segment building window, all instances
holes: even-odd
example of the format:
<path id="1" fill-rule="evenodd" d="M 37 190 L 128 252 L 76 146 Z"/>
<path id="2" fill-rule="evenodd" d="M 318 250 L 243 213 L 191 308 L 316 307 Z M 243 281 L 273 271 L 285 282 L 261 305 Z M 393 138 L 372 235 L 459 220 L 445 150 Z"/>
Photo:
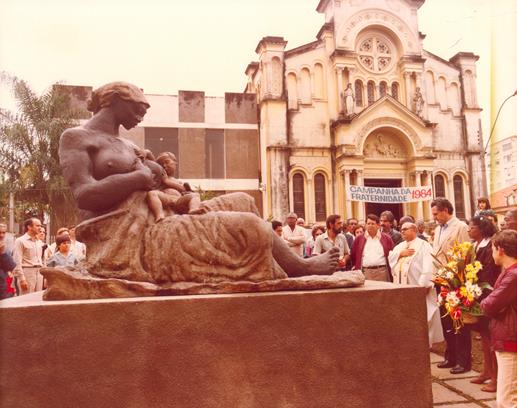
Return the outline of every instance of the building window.
<path id="1" fill-rule="evenodd" d="M 382 97 L 386 96 L 387 92 L 387 83 L 383 81 L 382 81 L 379 86 L 379 89 L 380 97 Z"/>
<path id="2" fill-rule="evenodd" d="M 374 103 L 375 99 L 375 85 L 373 81 L 368 81 L 367 85 L 367 89 L 368 105 L 370 105 Z"/>
<path id="3" fill-rule="evenodd" d="M 503 145 L 502 148 L 503 151 L 511 150 L 512 149 L 512 145 L 511 143 L 507 143 Z"/>
<path id="4" fill-rule="evenodd" d="M 225 178 L 224 140 L 224 129 L 206 129 L 205 138 L 205 170 L 206 178 Z"/>
<path id="5" fill-rule="evenodd" d="M 314 178 L 315 200 L 315 209 L 316 221 L 326 221 L 327 216 L 326 209 L 326 198 L 325 177 L 321 174 L 317 174 Z"/>
<path id="6" fill-rule="evenodd" d="M 399 98 L 399 86 L 397 82 L 393 82 L 391 86 L 391 96 L 396 99 L 398 100 Z"/>
<path id="7" fill-rule="evenodd" d="M 434 177 L 435 191 L 435 197 L 446 197 L 445 188 L 445 181 L 443 176 L 441 175 L 437 175 Z"/>
<path id="8" fill-rule="evenodd" d="M 295 173 L 292 180 L 293 184 L 293 211 L 300 217 L 305 219 L 305 209 L 304 178 L 301 173 Z"/>
<path id="9" fill-rule="evenodd" d="M 392 53 L 393 48 L 387 39 L 379 37 L 373 37 L 365 39 L 361 42 L 358 48 L 358 58 L 363 67 L 375 73 L 379 73 L 387 71 L 391 66 L 394 59 Z"/>
<path id="10" fill-rule="evenodd" d="M 355 83 L 355 96 L 356 106 L 361 107 L 363 106 L 363 84 L 361 80 L 356 80 Z"/>
<path id="11" fill-rule="evenodd" d="M 463 180 L 461 176 L 457 175 L 453 178 L 454 191 L 455 209 L 457 218 L 461 219 L 465 219 L 465 207 L 463 189 Z"/>
<path id="12" fill-rule="evenodd" d="M 152 152 L 156 158 L 161 152 L 170 152 L 174 154 L 179 162 L 180 161 L 178 139 L 178 128 L 145 127 L 144 132 L 144 147 Z M 180 178 L 179 166 L 175 176 Z"/>

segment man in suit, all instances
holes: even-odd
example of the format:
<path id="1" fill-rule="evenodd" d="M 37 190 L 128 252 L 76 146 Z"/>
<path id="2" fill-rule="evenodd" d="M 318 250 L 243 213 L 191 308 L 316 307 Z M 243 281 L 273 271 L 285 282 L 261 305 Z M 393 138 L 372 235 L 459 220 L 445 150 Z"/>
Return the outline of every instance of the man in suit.
<path id="1" fill-rule="evenodd" d="M 380 223 L 379 218 L 374 214 L 369 214 L 367 217 L 365 233 L 356 237 L 351 251 L 352 262 L 356 270 L 361 269 L 367 280 L 388 281 L 392 281 L 388 258 L 389 252 L 394 248 L 394 244 L 390 236 L 380 231 Z"/>
<path id="2" fill-rule="evenodd" d="M 446 253 L 452 248 L 455 243 L 460 243 L 471 240 L 468 233 L 468 226 L 459 220 L 453 215 L 454 211 L 452 204 L 446 198 L 437 198 L 431 202 L 431 209 L 434 220 L 439 224 L 435 230 L 433 245 L 433 253 L 438 260 L 444 264 L 447 264 Z M 471 344 L 470 331 L 465 330 L 455 334 L 450 316 L 448 315 L 442 318 L 442 326 L 444 337 L 446 342 L 445 359 L 437 365 L 440 368 L 451 368 L 450 372 L 453 374 L 460 374 L 470 370 L 471 366 Z M 442 305 L 441 312 L 443 317 L 446 313 Z"/>

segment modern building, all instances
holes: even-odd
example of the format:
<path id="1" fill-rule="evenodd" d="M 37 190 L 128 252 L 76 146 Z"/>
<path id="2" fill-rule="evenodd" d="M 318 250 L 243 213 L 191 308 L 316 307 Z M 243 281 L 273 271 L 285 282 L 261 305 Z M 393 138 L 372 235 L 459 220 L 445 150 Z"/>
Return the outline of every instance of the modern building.
<path id="1" fill-rule="evenodd" d="M 459 218 L 470 218 L 476 197 L 487 195 L 481 152 L 480 127 L 480 110 L 476 88 L 476 55 L 464 51 L 446 60 L 425 50 L 423 46 L 425 35 L 418 30 L 418 10 L 425 0 L 320 0 L 316 10 L 326 19 L 313 42 L 289 50 L 283 37 L 264 37 L 257 46 L 258 61 L 250 63 L 245 71 L 248 77 L 246 92 L 256 94 L 259 113 L 261 180 L 265 185 L 263 200 L 264 215 L 279 219 L 292 210 L 310 223 L 323 221 L 331 212 L 364 220 L 367 213 L 391 209 L 396 215 L 411 214 L 420 219 L 431 219 L 429 201 L 406 204 L 375 204 L 347 200 L 346 185 L 387 187 L 408 186 L 433 186 L 434 196 L 444 196 L 451 200 Z"/>
<path id="2" fill-rule="evenodd" d="M 490 158 L 487 165 L 489 170 L 491 185 L 491 190 L 490 200 L 492 208 L 500 215 L 504 215 L 506 211 L 517 206 L 517 135 L 514 135 L 492 144 Z"/>
<path id="3" fill-rule="evenodd" d="M 511 186 L 517 183 L 517 170 L 516 166 L 517 162 L 517 135 L 513 135 L 497 142 L 491 145 L 490 159 L 487 164 L 487 168 L 489 169 L 490 177 L 491 191 L 494 192 Z"/>

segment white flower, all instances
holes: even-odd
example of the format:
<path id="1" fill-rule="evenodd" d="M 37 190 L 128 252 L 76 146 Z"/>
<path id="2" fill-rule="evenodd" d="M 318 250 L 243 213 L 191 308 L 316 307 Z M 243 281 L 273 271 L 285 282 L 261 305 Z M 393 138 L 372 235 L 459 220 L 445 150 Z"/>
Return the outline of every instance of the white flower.
<path id="1" fill-rule="evenodd" d="M 449 280 L 455 279 L 454 278 L 454 273 L 450 271 L 449 270 L 446 274 L 446 278 Z"/>
<path id="2" fill-rule="evenodd" d="M 460 302 L 459 298 L 457 297 L 455 292 L 451 292 L 447 294 L 446 299 L 450 306 L 453 307 L 457 306 Z"/>

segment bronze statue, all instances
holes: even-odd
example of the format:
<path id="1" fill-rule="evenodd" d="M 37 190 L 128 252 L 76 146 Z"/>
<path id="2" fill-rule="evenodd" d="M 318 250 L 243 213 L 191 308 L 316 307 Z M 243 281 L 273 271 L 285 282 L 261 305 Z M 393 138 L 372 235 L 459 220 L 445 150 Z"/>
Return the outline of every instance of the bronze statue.
<path id="1" fill-rule="evenodd" d="M 338 248 L 316 257 L 305 259 L 296 256 L 259 216 L 252 197 L 243 193 L 227 194 L 201 203 L 191 195 L 175 196 L 171 207 L 167 198 L 161 201 L 162 206 L 153 214 L 146 202 L 157 203 L 148 195 L 155 196 L 165 176 L 163 168 L 138 147 L 118 134 L 120 124 L 129 130 L 141 122 L 150 105 L 140 89 L 129 83 L 115 82 L 103 86 L 94 91 L 88 107 L 94 114 L 84 125 L 66 130 L 61 136 L 59 150 L 60 164 L 84 219 L 76 230 L 88 247 L 88 260 L 76 271 L 68 271 L 69 276 L 63 276 L 63 271 L 42 270 L 49 282 L 48 299 L 80 297 L 105 297 L 111 295 L 108 283 L 114 288 L 123 280 L 125 288 L 111 296 L 132 296 L 154 294 L 189 293 L 177 289 L 186 285 L 197 284 L 204 288 L 197 292 L 218 292 L 216 286 L 232 282 L 261 282 L 299 276 L 332 274 L 337 268 Z M 82 281 L 86 277 L 95 280 L 95 291 L 90 283 L 86 284 L 88 293 L 67 294 L 59 282 Z M 195 214 L 179 214 L 174 210 L 178 205 Z M 174 177 L 174 171 L 169 170 L 169 177 Z M 177 184 L 179 190 L 186 187 Z"/>

